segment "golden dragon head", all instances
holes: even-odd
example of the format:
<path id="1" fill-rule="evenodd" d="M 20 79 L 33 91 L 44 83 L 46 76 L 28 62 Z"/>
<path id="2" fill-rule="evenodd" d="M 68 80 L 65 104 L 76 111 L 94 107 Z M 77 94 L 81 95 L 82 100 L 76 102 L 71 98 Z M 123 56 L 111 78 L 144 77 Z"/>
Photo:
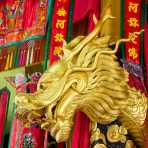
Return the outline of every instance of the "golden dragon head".
<path id="1" fill-rule="evenodd" d="M 59 142 L 63 141 L 67 141 L 70 136 L 74 122 L 74 116 L 77 111 L 82 111 L 89 117 L 91 121 L 96 122 L 103 124 L 108 124 L 115 120 L 121 115 L 122 111 L 126 111 L 126 109 L 132 97 L 130 94 L 131 89 L 129 87 L 127 83 L 128 79 L 128 74 L 120 65 L 115 54 L 117 51 L 119 43 L 123 41 L 128 41 L 131 39 L 124 39 L 117 41 L 115 49 L 113 50 L 109 47 L 111 37 L 109 36 L 99 37 L 98 35 L 105 21 L 114 17 L 107 15 L 97 22 L 95 29 L 87 36 L 79 36 L 72 40 L 69 44 L 63 45 L 64 55 L 61 60 L 55 63 L 44 73 L 40 79 L 38 84 L 38 88 L 36 92 L 32 94 L 21 93 L 17 95 L 15 99 L 16 107 L 16 111 L 18 118 L 28 123 L 36 123 L 40 125 L 43 129 L 47 129 L 55 139 Z M 147 106 L 144 107 L 143 113 L 141 117 L 142 125 L 145 118 L 145 114 Z M 139 121 L 137 118 L 137 124 Z M 146 104 L 144 99 L 144 104 Z"/>

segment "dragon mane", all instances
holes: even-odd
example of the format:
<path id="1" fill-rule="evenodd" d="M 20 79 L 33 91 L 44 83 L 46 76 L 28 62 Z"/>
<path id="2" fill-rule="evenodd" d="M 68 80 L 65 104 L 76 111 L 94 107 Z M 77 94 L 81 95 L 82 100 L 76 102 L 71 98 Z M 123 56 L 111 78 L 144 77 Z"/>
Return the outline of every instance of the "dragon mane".
<path id="1" fill-rule="evenodd" d="M 38 123 L 43 129 L 48 129 L 53 137 L 55 137 L 58 142 L 67 140 L 72 132 L 72 127 L 74 123 L 74 118 L 75 114 L 78 110 L 84 112 L 89 117 L 92 122 L 97 122 L 101 124 L 107 124 L 119 118 L 123 124 L 133 135 L 140 144 L 144 145 L 143 123 L 146 117 L 147 105 L 147 99 L 145 95 L 135 90 L 134 88 L 130 88 L 128 84 L 128 73 L 121 67 L 115 54 L 117 51 L 119 43 L 123 41 L 128 41 L 131 39 L 124 39 L 117 41 L 115 49 L 109 48 L 111 36 L 98 37 L 98 33 L 106 20 L 112 18 L 111 16 L 107 16 L 98 22 L 93 32 L 92 32 L 87 36 L 79 36 L 74 39 L 68 44 L 64 45 L 63 49 L 64 51 L 64 57 L 59 61 L 51 66 L 41 77 L 38 85 L 38 89 L 35 93 L 31 94 L 22 93 L 17 95 L 15 99 L 17 117 L 27 123 Z"/>

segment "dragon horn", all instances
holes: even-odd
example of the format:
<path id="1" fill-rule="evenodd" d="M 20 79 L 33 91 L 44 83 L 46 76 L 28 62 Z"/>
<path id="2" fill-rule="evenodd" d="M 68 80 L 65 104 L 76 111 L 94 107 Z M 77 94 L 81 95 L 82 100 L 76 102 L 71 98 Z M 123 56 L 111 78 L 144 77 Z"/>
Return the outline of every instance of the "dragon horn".
<path id="1" fill-rule="evenodd" d="M 100 37 L 108 35 L 113 36 L 114 32 L 113 26 L 114 22 L 114 20 L 107 20 L 102 27 L 100 33 Z M 105 7 L 105 11 L 102 12 L 101 17 L 102 18 L 107 15 L 112 15 L 112 6 L 111 2 L 108 2 Z"/>
<path id="2" fill-rule="evenodd" d="M 102 11 L 101 14 L 101 18 L 102 18 L 107 15 L 111 14 L 112 8 L 112 4 L 111 0 L 107 0 L 109 1 L 105 4 L 105 6 Z"/>
<path id="3" fill-rule="evenodd" d="M 93 20 L 95 24 L 95 26 L 94 30 L 90 33 L 87 35 L 89 36 L 87 36 L 73 48 L 73 51 L 67 59 L 67 61 L 70 61 L 76 54 L 80 52 L 83 47 L 95 37 L 99 34 L 105 22 L 109 19 L 113 19 L 116 18 L 111 15 L 111 1 L 109 1 L 105 8 L 104 7 L 103 14 L 101 15 L 102 17 L 101 16 L 101 20 L 98 21 L 95 15 L 93 15 Z"/>
<path id="4" fill-rule="evenodd" d="M 97 22 L 97 23 L 94 29 L 90 34 L 89 32 L 89 35 L 84 38 L 78 45 L 74 47 L 73 51 L 69 57 L 68 56 L 67 61 L 70 61 L 76 54 L 80 52 L 83 47 L 95 37 L 98 35 L 104 23 L 109 19 L 113 19 L 114 17 L 110 15 L 106 15 L 105 17 L 104 15 L 104 18 Z"/>

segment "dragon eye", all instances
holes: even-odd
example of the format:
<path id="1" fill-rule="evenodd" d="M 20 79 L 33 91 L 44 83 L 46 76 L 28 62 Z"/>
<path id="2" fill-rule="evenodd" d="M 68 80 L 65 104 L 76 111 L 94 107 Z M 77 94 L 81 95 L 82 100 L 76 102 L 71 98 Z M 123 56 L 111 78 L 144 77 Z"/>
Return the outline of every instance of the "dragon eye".
<path id="1" fill-rule="evenodd" d="M 40 84 L 40 89 L 44 89 L 44 85 L 42 84 Z"/>

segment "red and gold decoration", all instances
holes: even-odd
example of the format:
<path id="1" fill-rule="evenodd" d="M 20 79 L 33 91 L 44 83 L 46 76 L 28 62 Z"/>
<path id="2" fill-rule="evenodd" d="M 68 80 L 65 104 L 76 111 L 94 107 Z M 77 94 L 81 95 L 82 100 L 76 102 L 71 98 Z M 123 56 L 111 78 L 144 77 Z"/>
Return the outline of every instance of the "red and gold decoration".
<path id="1" fill-rule="evenodd" d="M 20 45 L 16 45 L 5 48 L 2 48 L 0 51 L 0 71 L 10 70 L 11 69 L 19 67 L 28 66 L 37 64 L 41 64 L 44 60 L 44 56 L 45 40 L 44 38 L 40 39 L 36 39 L 24 42 L 24 43 Z"/>
<path id="2" fill-rule="evenodd" d="M 63 41 L 66 40 L 67 35 L 67 31 L 69 15 L 70 4 L 70 0 L 55 0 L 53 15 L 52 20 L 52 29 L 50 45 L 50 62 L 51 64 L 55 61 L 59 59 L 59 55 L 62 55 L 63 53 L 62 51 Z"/>
<path id="3" fill-rule="evenodd" d="M 21 1 L 15 0 L 8 0 L 0 3 L 0 46 L 4 45 L 9 44 L 12 42 L 14 42 L 22 40 L 26 40 L 28 37 L 45 35 L 45 30 L 47 11 L 48 1 L 46 0 L 35 0 L 37 1 L 31 0 L 19 0 Z"/>
<path id="4" fill-rule="evenodd" d="M 125 3 L 125 7 L 124 22 L 124 26 L 125 36 L 128 37 L 132 38 L 132 41 L 130 43 L 126 43 L 125 47 L 126 49 L 126 59 L 131 62 L 138 64 L 140 63 L 140 49 L 141 45 L 140 40 L 140 36 L 137 35 L 132 33 L 137 31 L 137 32 L 141 30 L 141 2 L 142 4 L 141 0 L 126 0 Z"/>
<path id="5" fill-rule="evenodd" d="M 143 30 L 142 18 L 143 2 L 148 0 L 120 0 L 124 5 L 124 11 L 121 23 L 124 36 L 121 36 L 131 40 L 131 42 L 125 43 L 125 60 L 123 60 L 123 67 L 127 61 L 128 68 L 132 71 L 125 72 L 126 66 L 122 68 L 116 59 L 117 45 L 113 51 L 108 45 L 112 45 L 111 41 L 108 37 L 108 31 L 104 29 L 108 25 L 104 25 L 106 20 L 112 18 L 112 15 L 108 15 L 109 11 L 103 12 L 106 14 L 100 16 L 100 0 L 19 0 L 0 0 L 0 72 L 19 67 L 25 67 L 25 73 L 29 79 L 27 80 L 26 76 L 19 75 L 19 80 L 17 77 L 4 77 L 18 93 L 15 99 L 16 106 L 12 115 L 12 125 L 10 135 L 9 148 L 38 148 L 42 147 L 46 148 L 55 145 L 59 148 L 71 148 L 106 147 L 120 145 L 127 147 L 136 147 L 133 145 L 138 144 L 144 147 L 145 143 L 144 130 L 143 126 L 146 117 L 147 103 L 146 91 L 144 84 L 144 77 L 141 60 L 142 54 L 146 59 L 147 47 L 147 35 L 145 32 L 145 50 L 142 49 L 143 46 L 142 39 L 139 35 Z M 9 98 L 10 94 L 6 87 L 0 91 L 0 121 L 2 121 L 0 128 L 0 148 L 4 146 L 5 136 L 5 125 L 7 117 L 7 110 L 9 103 Z M 58 60 L 63 56 L 64 52 L 63 44 L 70 41 L 70 36 L 74 36 L 85 35 L 81 41 L 73 46 L 67 46 L 70 52 L 68 57 L 63 57 L 63 61 Z M 36 65 L 43 65 L 48 63 L 48 56 L 50 60 L 51 67 L 43 75 L 39 81 L 41 74 L 37 73 L 30 77 L 31 70 L 41 69 Z M 31 124 L 29 128 L 23 127 L 23 122 L 17 119 L 23 120 Z M 100 24 L 96 19 L 102 17 Z M 107 79 L 115 76 L 117 79 Z M 148 60 L 144 60 L 147 67 Z M 135 138 L 132 143 L 130 137 Z M 125 85 L 118 85 L 119 82 Z M 132 135 L 127 135 L 129 131 Z M 52 138 L 57 139 L 54 142 Z M 145 29 L 148 28 L 146 23 Z M 119 125 L 118 119 L 121 120 Z M 72 45 L 71 41 L 68 45 Z M 40 104 L 42 108 L 39 110 Z M 102 79 L 99 78 L 102 74 Z M 148 68 L 146 70 L 148 74 Z"/>
<path id="6" fill-rule="evenodd" d="M 112 15 L 105 15 L 96 25 L 94 30 L 79 42 L 74 44 L 74 40 L 78 39 L 77 37 L 67 45 L 67 50 L 72 51 L 60 61 L 53 64 L 42 76 L 39 81 L 37 91 L 31 94 L 19 93 L 15 98 L 17 117 L 26 123 L 30 124 L 34 123 L 34 119 L 40 127 L 49 131 L 52 136 L 58 143 L 63 142 L 70 144 L 75 123 L 75 116 L 78 110 L 87 115 L 93 125 L 92 130 L 96 128 L 98 123 L 106 125 L 120 119 L 121 126 L 115 125 L 108 132 L 108 139 L 115 144 L 114 147 L 118 147 L 115 142 L 119 142 L 126 143 L 127 128 L 131 132 L 134 139 L 142 148 L 145 143 L 145 138 L 143 132 L 143 124 L 146 116 L 147 108 L 147 100 L 146 96 L 135 89 L 131 88 L 128 84 L 128 72 L 123 68 L 120 65 L 115 54 L 117 53 L 120 42 L 130 41 L 130 38 L 126 39 L 117 40 L 114 50 L 108 46 L 112 43 L 110 37 L 107 35 L 103 37 L 98 37 L 106 20 L 113 18 Z M 77 148 L 86 148 L 91 147 L 88 145 L 84 145 L 83 141 L 85 141 L 86 136 L 79 137 L 79 144 Z M 98 135 L 92 137 L 92 145 L 97 139 L 100 143 L 101 132 L 98 131 Z M 85 118 L 81 118 L 79 121 L 84 123 Z M 85 126 L 81 126 L 81 132 Z M 108 146 L 104 140 L 104 145 Z M 71 147 L 75 148 L 77 147 L 73 146 Z M 82 125 L 86 125 L 86 123 Z"/>

